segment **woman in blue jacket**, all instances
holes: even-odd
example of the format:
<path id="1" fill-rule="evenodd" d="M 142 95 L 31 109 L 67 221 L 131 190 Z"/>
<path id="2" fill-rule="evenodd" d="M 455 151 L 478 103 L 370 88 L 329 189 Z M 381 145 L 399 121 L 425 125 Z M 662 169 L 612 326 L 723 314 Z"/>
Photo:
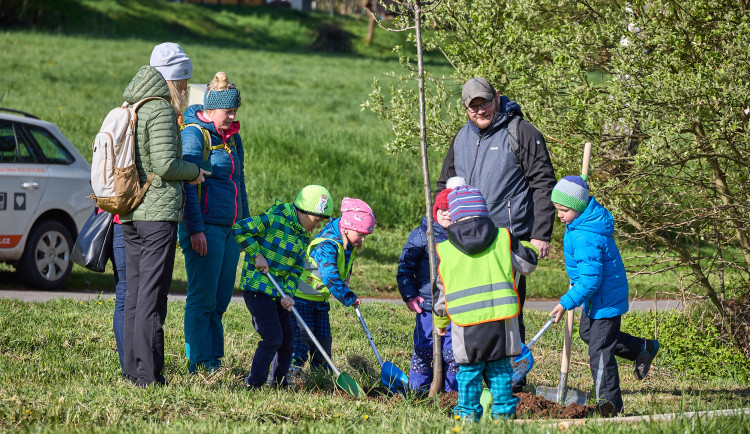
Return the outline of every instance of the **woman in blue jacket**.
<path id="1" fill-rule="evenodd" d="M 432 298 L 428 249 L 427 226 L 427 218 L 423 216 L 421 224 L 411 232 L 399 258 L 397 281 L 402 298 L 410 310 L 416 313 L 416 322 L 414 330 L 414 349 L 410 365 L 409 388 L 413 390 L 427 390 L 432 382 L 433 341 L 432 336 Z M 446 227 L 451 223 L 448 207 L 447 197 L 453 188 L 445 188 L 436 198 L 433 207 L 433 222 L 434 240 L 436 244 L 447 239 Z M 456 376 L 458 368 L 453 355 L 451 334 L 449 325 L 442 341 L 442 351 L 444 363 L 444 388 L 446 392 L 457 390 Z"/>
<path id="2" fill-rule="evenodd" d="M 218 72 L 207 88 L 203 105 L 189 106 L 185 114 L 185 126 L 182 131 L 183 155 L 184 160 L 198 164 L 212 173 L 201 186 L 185 185 L 186 202 L 183 221 L 178 227 L 178 240 L 184 254 L 188 285 L 184 320 L 186 355 L 190 362 L 189 370 L 205 369 L 212 372 L 220 368 L 224 350 L 222 317 L 231 299 L 233 292 L 240 249 L 231 232 L 231 225 L 249 216 L 244 173 L 244 152 L 239 134 L 240 123 L 234 119 L 241 104 L 240 93 L 224 72 Z"/>

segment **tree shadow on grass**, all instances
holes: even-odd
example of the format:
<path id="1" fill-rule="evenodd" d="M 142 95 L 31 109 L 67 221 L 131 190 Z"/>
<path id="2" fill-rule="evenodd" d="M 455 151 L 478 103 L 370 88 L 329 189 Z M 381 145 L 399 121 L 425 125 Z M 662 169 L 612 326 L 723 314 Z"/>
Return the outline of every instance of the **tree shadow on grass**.
<path id="1" fill-rule="evenodd" d="M 35 31 L 105 39 L 141 39 L 158 43 L 166 41 L 178 41 L 225 49 L 253 49 L 274 52 L 300 53 L 330 57 L 337 56 L 361 58 L 368 57 L 353 51 L 333 53 L 330 49 L 345 41 L 330 40 L 322 44 L 320 38 L 342 37 L 350 39 L 360 37 L 343 30 L 331 33 L 331 29 L 359 18 L 344 16 L 331 17 L 322 13 L 306 13 L 290 9 L 271 6 L 250 6 L 208 5 L 161 2 L 157 5 L 150 1 L 142 0 L 123 0 L 115 2 L 104 2 L 97 7 L 74 0 L 41 0 L 22 12 L 11 8 L 0 13 L 0 28 L 34 29 Z M 398 56 L 392 52 L 392 45 L 407 43 L 405 32 L 398 42 L 392 36 L 377 38 L 373 45 L 380 52 L 377 56 L 396 60 Z M 439 57 L 426 54 L 425 63 L 444 64 Z"/>

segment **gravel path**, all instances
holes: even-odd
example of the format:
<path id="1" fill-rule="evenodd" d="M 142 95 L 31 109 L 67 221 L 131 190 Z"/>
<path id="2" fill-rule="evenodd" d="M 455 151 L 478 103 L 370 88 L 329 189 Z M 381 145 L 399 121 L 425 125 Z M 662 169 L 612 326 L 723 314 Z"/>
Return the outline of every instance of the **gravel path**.
<path id="1" fill-rule="evenodd" d="M 88 291 L 77 292 L 63 291 L 10 290 L 0 290 L 0 298 L 14 298 L 31 302 L 40 302 L 63 297 L 70 298 L 81 301 L 95 299 L 100 296 L 98 292 Z M 683 306 L 681 301 L 677 300 L 636 300 L 630 302 L 630 311 L 647 311 L 657 309 L 658 311 L 675 310 L 682 310 Z M 551 311 L 559 301 L 555 300 L 534 300 L 530 299 L 525 302 L 525 309 L 541 311 Z M 402 304 L 401 299 L 387 299 L 363 298 L 363 302 L 384 302 L 396 304 Z M 186 296 L 183 294 L 170 294 L 168 299 L 172 301 L 177 300 L 184 301 Z M 103 299 L 115 297 L 113 292 L 100 293 Z M 236 295 L 232 299 L 233 302 L 237 302 L 244 303 L 242 296 Z"/>

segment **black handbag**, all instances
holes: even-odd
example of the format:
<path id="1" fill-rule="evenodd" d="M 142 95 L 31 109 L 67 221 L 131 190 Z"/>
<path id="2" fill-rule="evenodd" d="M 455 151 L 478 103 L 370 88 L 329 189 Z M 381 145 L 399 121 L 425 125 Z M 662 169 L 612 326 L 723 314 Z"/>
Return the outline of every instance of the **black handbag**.
<path id="1" fill-rule="evenodd" d="M 114 227 L 113 214 L 105 211 L 98 213 L 96 208 L 92 215 L 87 219 L 78 236 L 71 252 L 71 261 L 93 271 L 99 272 L 103 272 L 112 250 L 112 244 Z"/>

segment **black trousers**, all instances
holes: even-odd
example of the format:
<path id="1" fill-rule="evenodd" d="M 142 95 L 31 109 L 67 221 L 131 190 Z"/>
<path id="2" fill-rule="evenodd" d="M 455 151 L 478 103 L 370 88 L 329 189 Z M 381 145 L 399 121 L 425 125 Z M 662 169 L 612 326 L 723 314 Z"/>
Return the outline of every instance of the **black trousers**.
<path id="1" fill-rule="evenodd" d="M 580 338 L 589 346 L 590 367 L 596 390 L 596 397 L 597 403 L 610 402 L 614 405 L 617 412 L 621 411 L 623 407 L 622 393 L 620 389 L 618 368 L 615 355 L 632 361 L 636 359 L 641 350 L 645 339 L 635 337 L 620 331 L 621 323 L 621 316 L 601 319 L 590 319 L 586 314 L 582 312 L 579 331 Z"/>
<path id="2" fill-rule="evenodd" d="M 520 305 L 521 309 L 518 318 L 519 326 L 519 330 L 522 342 L 526 343 L 526 337 L 524 321 L 523 310 L 525 302 L 526 294 L 526 276 L 520 274 L 516 272 L 516 289 L 518 293 L 519 297 Z"/>
<path id="3" fill-rule="evenodd" d="M 166 384 L 162 372 L 164 365 L 164 337 L 163 326 L 167 312 L 167 297 L 172 278 L 176 247 L 177 222 L 160 222 L 141 221 L 122 224 L 127 257 L 126 262 L 127 290 L 124 315 L 124 371 L 126 378 L 140 386 L 145 386 L 155 383 Z"/>

